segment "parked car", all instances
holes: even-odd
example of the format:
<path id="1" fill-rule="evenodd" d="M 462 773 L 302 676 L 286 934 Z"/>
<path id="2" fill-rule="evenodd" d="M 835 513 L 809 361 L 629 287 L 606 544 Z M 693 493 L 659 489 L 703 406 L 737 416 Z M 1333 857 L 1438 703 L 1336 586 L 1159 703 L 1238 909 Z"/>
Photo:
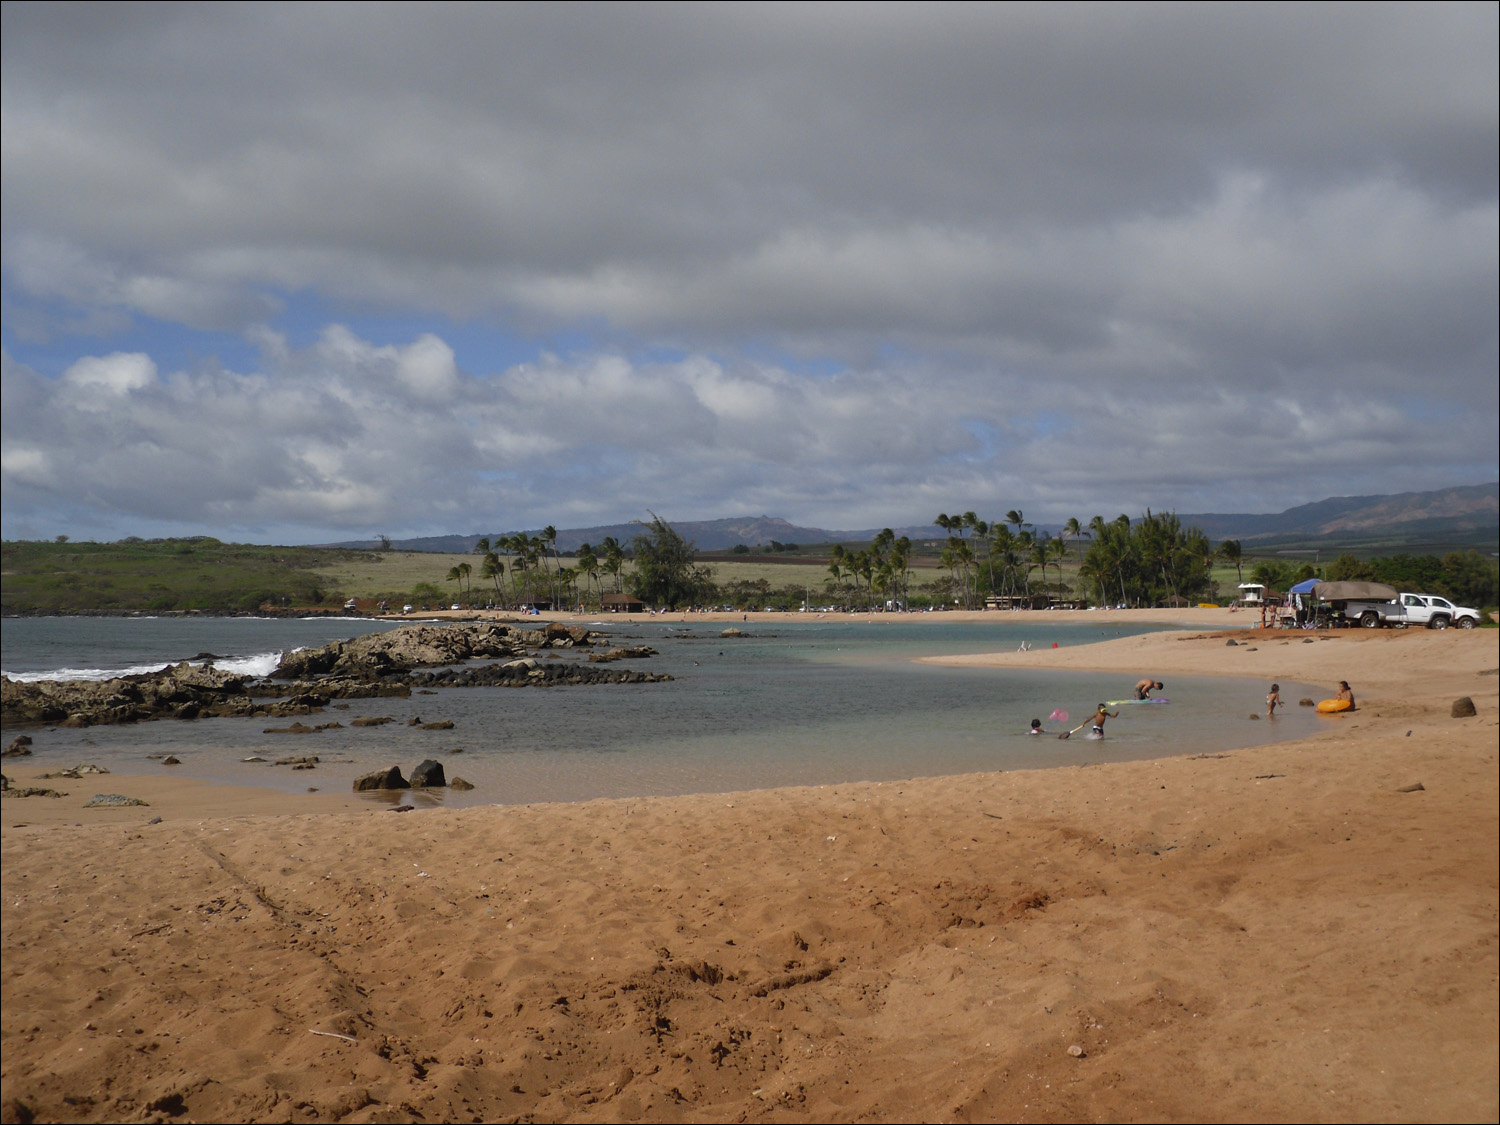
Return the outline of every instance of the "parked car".
<path id="1" fill-rule="evenodd" d="M 1441 596 L 1403 592 L 1393 601 L 1349 601 L 1344 604 L 1343 612 L 1346 619 L 1367 628 L 1376 628 L 1387 625 L 1395 627 L 1420 626 L 1442 630 L 1452 625 L 1466 629 L 1476 627 L 1480 621 L 1479 611 L 1473 608 L 1457 606 Z"/>

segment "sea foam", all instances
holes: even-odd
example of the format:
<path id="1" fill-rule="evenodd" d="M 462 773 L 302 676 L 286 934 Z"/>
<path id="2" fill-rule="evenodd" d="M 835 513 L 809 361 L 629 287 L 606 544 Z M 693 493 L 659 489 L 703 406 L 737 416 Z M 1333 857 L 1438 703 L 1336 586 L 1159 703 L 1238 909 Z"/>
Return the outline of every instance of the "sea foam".
<path id="1" fill-rule="evenodd" d="M 0 674 L 16 682 L 57 681 L 104 681 L 121 677 L 159 672 L 173 661 L 108 668 L 85 668 L 69 667 L 36 671 L 13 672 L 0 669 Z M 216 659 L 210 662 L 216 669 L 235 674 L 258 678 L 267 676 L 277 667 L 283 655 L 280 650 L 247 656 Z"/>

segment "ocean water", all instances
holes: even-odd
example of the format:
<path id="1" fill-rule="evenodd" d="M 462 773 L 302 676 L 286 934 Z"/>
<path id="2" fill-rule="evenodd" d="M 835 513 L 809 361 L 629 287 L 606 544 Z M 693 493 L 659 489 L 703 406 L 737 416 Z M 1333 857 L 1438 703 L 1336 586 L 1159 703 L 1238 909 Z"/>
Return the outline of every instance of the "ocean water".
<path id="1" fill-rule="evenodd" d="M 221 719 L 35 731 L 32 764 L 56 769 L 90 761 L 124 773 L 170 769 L 176 775 L 284 789 L 347 792 L 355 775 L 394 764 L 406 771 L 428 757 L 477 786 L 468 793 L 439 790 L 401 795 L 414 803 L 452 806 L 709 792 L 1080 764 L 1222 750 L 1307 735 L 1317 728 L 1316 717 L 1295 706 L 1272 721 L 1248 721 L 1263 709 L 1264 683 L 1213 677 L 1169 678 L 1165 706 L 1125 707 L 1103 741 L 1055 738 L 1063 726 L 1047 717 L 1060 708 L 1080 724 L 1099 700 L 1125 697 L 1136 677 L 1034 670 L 950 668 L 915 663 L 916 657 L 1086 643 L 1147 629 L 1067 623 L 935 623 L 894 617 L 875 621 L 740 622 L 747 637 L 723 638 L 723 624 L 588 622 L 626 644 L 650 644 L 660 655 L 617 665 L 671 673 L 671 683 L 541 688 L 447 688 L 400 699 L 357 700 L 303 722 L 341 722 L 344 728 L 300 736 L 264 733 L 291 720 Z M 218 665 L 263 675 L 284 651 L 396 626 L 362 619 L 52 618 L 7 620 L 0 636 L 0 664 L 11 677 L 104 677 L 213 653 Z M 277 757 L 318 756 L 314 771 L 272 765 Z M 410 723 L 452 720 L 452 731 L 421 731 Z M 384 726 L 351 728 L 353 717 L 391 717 Z M 1282 683 L 1285 698 L 1311 693 L 1311 686 Z M 1027 735 L 1033 717 L 1048 723 L 1049 736 Z M 556 654 L 562 660 L 587 660 L 583 650 Z M 180 766 L 159 765 L 166 753 L 180 758 Z"/>

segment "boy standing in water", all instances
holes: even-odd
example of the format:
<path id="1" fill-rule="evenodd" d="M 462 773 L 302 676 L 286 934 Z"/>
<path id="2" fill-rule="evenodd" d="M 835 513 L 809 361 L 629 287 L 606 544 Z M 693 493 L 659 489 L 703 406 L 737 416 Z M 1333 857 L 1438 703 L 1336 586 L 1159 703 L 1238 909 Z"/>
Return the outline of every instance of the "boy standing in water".
<path id="1" fill-rule="evenodd" d="M 1104 737 L 1103 730 L 1106 718 L 1118 717 L 1119 712 L 1111 713 L 1107 712 L 1106 704 L 1101 702 L 1097 707 L 1095 714 L 1090 718 L 1091 730 L 1091 735 L 1100 738 Z"/>

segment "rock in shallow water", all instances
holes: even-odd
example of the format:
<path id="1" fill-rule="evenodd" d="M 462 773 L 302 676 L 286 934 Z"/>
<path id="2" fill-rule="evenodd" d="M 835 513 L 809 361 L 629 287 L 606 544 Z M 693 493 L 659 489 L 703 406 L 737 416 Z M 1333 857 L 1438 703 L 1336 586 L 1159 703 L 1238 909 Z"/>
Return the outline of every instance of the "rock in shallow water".
<path id="1" fill-rule="evenodd" d="M 395 765 L 385 770 L 376 771 L 357 777 L 353 783 L 353 791 L 388 790 L 402 790 L 412 788 Z"/>

